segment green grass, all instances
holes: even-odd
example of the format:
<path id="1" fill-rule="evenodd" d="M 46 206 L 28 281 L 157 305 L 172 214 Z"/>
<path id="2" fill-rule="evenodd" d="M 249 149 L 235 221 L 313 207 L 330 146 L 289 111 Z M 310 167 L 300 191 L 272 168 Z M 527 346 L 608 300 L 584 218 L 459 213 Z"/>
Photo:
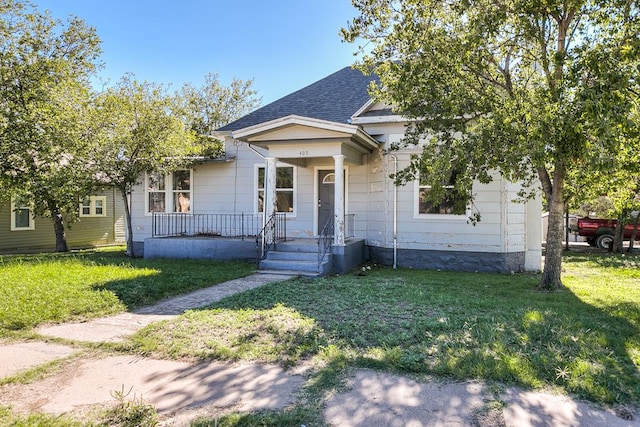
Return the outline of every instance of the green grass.
<path id="1" fill-rule="evenodd" d="M 191 427 L 253 427 L 257 426 L 264 427 L 283 427 L 287 426 L 298 427 L 302 425 L 312 425 L 317 426 L 322 424 L 319 422 L 309 423 L 311 415 L 315 416 L 318 414 L 310 414 L 309 410 L 300 406 L 293 406 L 295 407 L 285 409 L 281 411 L 258 411 L 250 413 L 237 413 L 228 415 L 213 419 L 204 418 L 195 420 L 191 423 Z"/>
<path id="2" fill-rule="evenodd" d="M 296 405 L 279 411 L 265 411 L 198 420 L 196 426 L 292 425 L 322 425 L 322 403 L 328 394 L 344 387 L 343 378 L 350 367 L 369 367 L 401 373 L 435 375 L 455 379 L 478 379 L 535 389 L 549 387 L 604 405 L 635 405 L 640 399 L 640 256 L 567 253 L 564 259 L 564 291 L 546 293 L 535 290 L 540 276 L 422 271 L 375 268 L 363 276 L 354 274 L 312 280 L 302 278 L 272 284 L 228 298 L 208 308 L 190 311 L 172 320 L 153 324 L 138 332 L 125 347 L 136 353 L 168 358 L 271 361 L 290 366 L 311 359 L 314 367 Z M 100 316 L 152 303 L 163 298 L 250 273 L 254 266 L 243 263 L 128 259 L 119 250 L 40 255 L 0 257 L 0 336 L 28 330 L 39 323 Z M 77 425 L 71 418 L 36 415 L 20 417 L 0 407 L 0 424 L 23 426 L 48 425 Z M 141 416 L 154 422 L 152 407 L 133 403 L 105 416 L 137 421 Z"/>
<path id="3" fill-rule="evenodd" d="M 153 427 L 159 424 L 159 416 L 153 406 L 141 398 L 132 397 L 117 391 L 113 395 L 115 403 L 105 409 L 90 411 L 84 414 L 84 419 L 77 419 L 68 414 L 57 415 L 42 413 L 34 413 L 26 415 L 18 414 L 6 407 L 0 407 L 0 425 L 10 427 L 115 427 Z"/>
<path id="4" fill-rule="evenodd" d="M 132 259 L 125 256 L 122 248 L 85 251 L 69 253 L 9 256 L 0 256 L 0 337 L 9 335 L 12 331 L 25 331 L 45 322 L 58 322 L 109 315 L 153 303 L 165 298 L 247 275 L 254 271 L 254 266 L 243 262 L 188 260 L 154 260 Z"/>
<path id="5" fill-rule="evenodd" d="M 288 365 L 304 358 L 313 358 L 331 371 L 329 375 L 320 369 L 310 384 L 327 382 L 328 386 L 316 387 L 319 394 L 334 386 L 341 367 L 369 367 L 406 373 L 431 374 L 457 379 L 476 378 L 533 388 L 552 387 L 601 404 L 627 404 L 640 401 L 640 336 L 638 332 L 640 321 L 640 257 L 568 254 L 565 258 L 564 291 L 545 293 L 534 290 L 540 276 L 422 271 L 375 268 L 365 276 L 349 275 L 312 280 L 299 279 L 273 284 L 225 299 L 206 310 L 192 311 L 174 320 L 153 325 L 139 332 L 133 339 L 137 351 L 161 357 L 236 360 L 276 361 Z"/>
<path id="6" fill-rule="evenodd" d="M 202 359 L 249 360 L 259 360 L 265 362 L 282 362 L 288 365 L 297 361 L 301 358 L 317 351 L 316 337 L 321 333 L 314 320 L 301 315 L 295 310 L 276 303 L 273 307 L 258 310 L 250 308 L 235 310 L 222 309 L 189 311 L 174 322 L 159 323 L 150 329 L 154 338 L 161 336 L 170 344 L 164 349 L 168 357 L 179 358 L 187 356 Z M 137 338 L 139 351 L 148 352 L 144 344 L 144 333 Z M 156 346 L 157 341 L 152 340 L 149 344 L 152 348 Z M 230 327 L 235 331 L 229 335 Z"/>
<path id="7" fill-rule="evenodd" d="M 42 426 L 53 427 L 82 427 L 83 423 L 65 415 L 57 416 L 42 414 L 32 414 L 24 416 L 18 415 L 14 413 L 8 408 L 0 407 L 0 425 L 14 427 L 38 427 Z"/>

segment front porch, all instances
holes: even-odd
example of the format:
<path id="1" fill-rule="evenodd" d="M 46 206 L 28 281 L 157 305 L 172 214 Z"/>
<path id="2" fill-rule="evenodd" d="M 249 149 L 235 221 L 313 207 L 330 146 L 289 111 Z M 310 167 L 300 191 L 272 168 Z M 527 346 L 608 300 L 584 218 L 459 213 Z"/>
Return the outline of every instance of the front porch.
<path id="1" fill-rule="evenodd" d="M 333 227 L 329 228 L 317 238 L 292 237 L 287 234 L 287 219 L 285 214 L 276 214 L 263 226 L 264 216 L 260 214 L 209 214 L 155 213 L 152 220 L 152 237 L 144 240 L 144 258 L 212 259 L 226 260 L 237 259 L 256 261 L 260 270 L 290 271 L 303 275 L 324 275 L 332 273 L 345 273 L 364 262 L 364 240 L 355 238 L 353 231 L 354 227 L 355 215 L 347 215 L 344 219 L 344 245 L 334 245 Z"/>
<path id="2" fill-rule="evenodd" d="M 347 199 L 349 190 L 348 177 L 350 167 L 356 168 L 364 165 L 366 157 L 379 148 L 379 142 L 358 127 L 347 123 L 341 123 L 292 115 L 221 134 L 226 138 L 226 142 L 244 143 L 264 160 L 264 171 L 260 179 L 261 194 L 260 211 L 265 211 L 269 215 L 286 212 L 293 216 L 297 215 L 297 208 L 305 209 L 308 220 L 313 220 L 312 235 L 322 238 L 323 230 L 328 226 L 332 227 L 333 246 L 343 246 L 349 237 L 347 229 Z M 307 176 L 312 175 L 313 187 L 307 194 L 313 194 L 312 200 L 307 200 L 307 206 L 297 206 L 293 188 L 295 180 L 293 172 L 279 183 L 278 168 L 285 169 L 286 164 L 304 171 Z M 289 197 L 285 201 L 279 197 Z"/>

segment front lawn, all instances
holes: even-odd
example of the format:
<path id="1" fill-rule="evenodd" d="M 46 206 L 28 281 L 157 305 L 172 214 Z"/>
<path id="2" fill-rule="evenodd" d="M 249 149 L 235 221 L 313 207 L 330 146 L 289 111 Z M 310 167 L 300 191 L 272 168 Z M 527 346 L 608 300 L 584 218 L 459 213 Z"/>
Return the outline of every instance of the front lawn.
<path id="1" fill-rule="evenodd" d="M 57 254 L 0 256 L 0 338 L 14 331 L 27 330 L 44 322 L 60 322 L 109 315 L 153 303 L 165 298 L 247 275 L 255 269 L 254 265 L 243 262 L 188 260 L 155 260 L 133 259 L 126 257 L 122 248 L 106 248 L 106 249 Z"/>
<path id="2" fill-rule="evenodd" d="M 369 367 L 409 373 L 435 374 L 456 379 L 478 378 L 533 388 L 552 387 L 601 404 L 628 404 L 640 401 L 640 333 L 640 257 L 568 254 L 565 258 L 564 292 L 544 293 L 534 290 L 540 276 L 401 270 L 375 267 L 364 276 L 354 274 L 313 280 L 302 278 L 270 285 L 228 298 L 206 309 L 191 311 L 173 320 L 151 325 L 134 336 L 136 351 L 162 357 L 208 359 L 275 361 L 288 365 L 312 357 L 319 365 Z"/>

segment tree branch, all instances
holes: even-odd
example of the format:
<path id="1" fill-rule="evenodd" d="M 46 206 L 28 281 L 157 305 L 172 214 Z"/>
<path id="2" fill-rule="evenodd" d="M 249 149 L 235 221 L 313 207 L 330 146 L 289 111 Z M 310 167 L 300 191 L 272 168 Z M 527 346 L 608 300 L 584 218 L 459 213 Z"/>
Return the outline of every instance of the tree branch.
<path id="1" fill-rule="evenodd" d="M 548 201 L 551 200 L 552 193 L 553 187 L 549 174 L 546 168 L 540 165 L 537 170 L 540 181 Z"/>

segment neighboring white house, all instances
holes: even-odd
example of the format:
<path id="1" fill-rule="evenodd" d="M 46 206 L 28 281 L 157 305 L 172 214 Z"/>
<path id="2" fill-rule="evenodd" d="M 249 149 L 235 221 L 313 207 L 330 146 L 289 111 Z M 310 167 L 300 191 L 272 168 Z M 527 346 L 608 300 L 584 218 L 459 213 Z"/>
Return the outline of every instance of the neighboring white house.
<path id="1" fill-rule="evenodd" d="M 255 257 L 255 237 L 274 208 L 280 214 L 277 232 L 287 237 L 288 244 L 321 240 L 320 244 L 313 244 L 314 252 L 323 247 L 323 228 L 330 236 L 334 271 L 343 272 L 364 261 L 403 267 L 475 271 L 535 271 L 541 268 L 541 202 L 537 200 L 515 203 L 520 185 L 497 177 L 491 184 L 474 184 L 475 203 L 464 212 L 452 212 L 451 205 L 432 206 L 421 198 L 430 189 L 417 181 L 400 187 L 395 186 L 389 175 L 409 164 L 411 150 L 386 153 L 389 144 L 402 138 L 406 120 L 382 105 L 371 102 L 367 88 L 372 78 L 348 67 L 257 110 L 219 130 L 218 135 L 225 139 L 226 157 L 165 176 L 149 173 L 131 194 L 134 241 L 149 256 L 218 257 Z M 206 246 L 218 235 L 232 235 L 244 236 L 251 246 L 223 247 Z M 474 226 L 467 221 L 472 211 L 481 213 L 481 222 Z M 163 238 L 168 235 L 197 236 L 186 238 Z M 300 246 L 289 251 L 302 252 Z M 265 268 L 275 268 L 266 262 Z"/>

